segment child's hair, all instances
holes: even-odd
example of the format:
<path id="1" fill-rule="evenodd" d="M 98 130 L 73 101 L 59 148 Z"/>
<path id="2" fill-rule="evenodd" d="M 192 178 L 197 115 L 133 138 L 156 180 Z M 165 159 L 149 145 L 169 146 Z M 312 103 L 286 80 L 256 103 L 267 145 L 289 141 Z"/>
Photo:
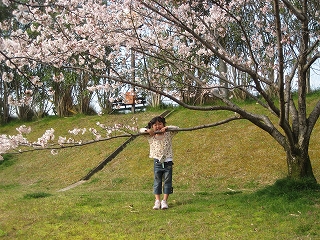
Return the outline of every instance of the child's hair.
<path id="1" fill-rule="evenodd" d="M 155 117 L 152 119 L 151 120 L 148 124 L 147 128 L 150 129 L 152 128 L 153 124 L 155 124 L 157 122 L 162 122 L 165 127 L 166 121 L 165 123 L 165 118 L 161 116 L 156 116 L 158 117 Z"/>

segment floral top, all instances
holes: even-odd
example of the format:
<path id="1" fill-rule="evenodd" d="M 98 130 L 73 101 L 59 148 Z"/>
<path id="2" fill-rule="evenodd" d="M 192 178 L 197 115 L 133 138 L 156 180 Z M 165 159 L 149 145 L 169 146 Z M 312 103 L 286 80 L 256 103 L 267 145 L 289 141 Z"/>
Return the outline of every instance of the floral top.
<path id="1" fill-rule="evenodd" d="M 160 160 L 160 162 L 167 162 L 172 161 L 173 158 L 172 141 L 173 136 L 178 132 L 176 131 L 172 131 L 174 132 L 168 131 L 170 132 L 165 132 L 161 135 L 157 135 L 151 136 L 152 135 L 147 135 L 147 139 L 149 143 L 150 147 L 150 152 L 149 157 L 152 158 Z M 168 126 L 168 129 L 176 129 L 179 127 L 173 126 Z M 141 131 L 139 132 L 144 132 L 148 129 L 144 128 L 143 128 L 139 130 Z"/>

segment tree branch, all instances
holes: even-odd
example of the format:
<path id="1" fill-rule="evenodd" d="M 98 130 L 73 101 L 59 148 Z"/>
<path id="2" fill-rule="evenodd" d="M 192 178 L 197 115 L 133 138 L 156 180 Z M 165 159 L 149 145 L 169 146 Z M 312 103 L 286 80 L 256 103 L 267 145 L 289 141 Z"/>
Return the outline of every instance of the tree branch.
<path id="1" fill-rule="evenodd" d="M 311 135 L 311 133 L 320 115 L 320 101 L 318 101 L 315 107 L 311 113 L 310 114 L 308 120 L 308 134 Z"/>
<path id="2" fill-rule="evenodd" d="M 296 17 L 302 21 L 305 21 L 306 17 L 305 19 L 305 15 L 291 4 L 290 1 L 286 0 L 282 0 L 282 1 L 287 7 Z"/>
<path id="3" fill-rule="evenodd" d="M 314 54 L 313 59 L 312 57 L 308 64 L 304 67 L 303 71 L 307 71 L 316 60 L 320 58 L 320 53 L 319 53 L 315 55 Z"/>
<path id="4" fill-rule="evenodd" d="M 39 146 L 34 145 L 34 149 L 23 150 L 16 152 L 8 152 L 5 154 L 21 154 L 21 153 L 37 151 L 44 150 L 56 150 L 70 148 L 83 146 L 105 141 L 112 140 L 118 138 L 124 138 L 135 137 L 144 135 L 148 135 L 150 133 L 135 133 L 131 134 L 130 133 L 126 134 L 118 135 L 114 136 L 105 138 L 101 138 L 97 140 L 92 140 L 84 142 L 71 143 L 63 144 L 53 144 L 48 147 L 40 148 L 40 144 Z M 232 121 L 237 120 L 244 119 L 239 116 L 235 116 L 227 119 L 210 124 L 206 124 L 188 128 L 187 128 L 168 129 L 167 131 L 176 132 L 188 131 L 192 131 L 202 129 L 213 127 L 225 124 Z M 26 145 L 26 147 L 30 147 L 30 145 Z M 157 133 L 163 133 L 161 132 L 154 132 Z"/>

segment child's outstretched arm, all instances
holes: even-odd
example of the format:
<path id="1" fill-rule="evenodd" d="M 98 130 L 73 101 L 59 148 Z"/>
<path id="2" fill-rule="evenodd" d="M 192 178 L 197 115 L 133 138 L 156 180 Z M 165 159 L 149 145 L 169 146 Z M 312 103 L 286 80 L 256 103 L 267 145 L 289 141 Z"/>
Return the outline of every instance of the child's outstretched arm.
<path id="1" fill-rule="evenodd" d="M 154 130 L 152 129 L 144 128 L 140 128 L 139 131 L 141 133 L 149 133 L 150 136 L 154 136 L 156 134 L 160 132 L 166 132 L 167 130 L 171 131 L 169 130 L 179 129 L 179 127 L 175 126 L 167 126 L 163 127 L 160 131 L 154 132 Z M 177 133 L 176 131 L 175 133 Z"/>

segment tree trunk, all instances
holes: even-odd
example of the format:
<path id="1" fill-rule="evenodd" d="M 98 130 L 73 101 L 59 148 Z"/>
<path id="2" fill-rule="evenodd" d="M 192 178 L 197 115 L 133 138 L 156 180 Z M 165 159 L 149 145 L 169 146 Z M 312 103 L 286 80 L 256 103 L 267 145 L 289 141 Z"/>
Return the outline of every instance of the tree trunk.
<path id="1" fill-rule="evenodd" d="M 156 93 L 152 93 L 150 94 L 151 100 L 151 102 L 150 103 L 152 107 L 159 107 L 161 102 L 161 95 Z"/>
<path id="2" fill-rule="evenodd" d="M 2 100 L 0 97 L 0 111 L 1 115 L 0 120 L 1 118 L 1 123 L 8 123 L 10 115 L 8 100 L 9 92 L 7 84 L 3 81 L 1 81 L 0 90 L 1 96 L 2 94 Z"/>
<path id="3" fill-rule="evenodd" d="M 288 151 L 286 152 L 287 156 L 288 176 L 289 177 L 297 180 L 306 178 L 311 179 L 316 183 L 316 179 L 313 173 L 313 172 L 310 159 L 307 148 L 304 151 L 301 147 L 300 149 L 296 149 L 296 150 L 293 154 L 293 151 Z"/>
<path id="4" fill-rule="evenodd" d="M 92 96 L 92 92 L 87 91 L 88 84 L 91 76 L 88 73 L 84 72 L 83 73 L 78 75 L 78 77 L 77 82 L 78 82 L 76 98 L 77 98 L 77 111 L 80 113 L 89 115 L 93 113 L 92 110 L 93 109 L 90 109 L 91 98 Z"/>
<path id="5" fill-rule="evenodd" d="M 220 95 L 221 95 L 226 98 L 228 95 L 228 86 L 227 82 L 223 81 L 224 80 L 220 80 L 220 86 L 223 87 L 219 89 Z M 219 59 L 219 73 L 221 77 L 222 75 L 222 78 L 220 79 L 223 79 L 225 74 L 227 74 L 227 66 L 225 62 L 221 59 Z"/>
<path id="6" fill-rule="evenodd" d="M 54 102 L 56 111 L 57 111 L 58 116 L 62 117 L 69 116 L 73 114 L 73 108 L 72 91 L 72 87 L 70 86 L 59 86 L 59 84 L 58 83 L 55 89 Z"/>

